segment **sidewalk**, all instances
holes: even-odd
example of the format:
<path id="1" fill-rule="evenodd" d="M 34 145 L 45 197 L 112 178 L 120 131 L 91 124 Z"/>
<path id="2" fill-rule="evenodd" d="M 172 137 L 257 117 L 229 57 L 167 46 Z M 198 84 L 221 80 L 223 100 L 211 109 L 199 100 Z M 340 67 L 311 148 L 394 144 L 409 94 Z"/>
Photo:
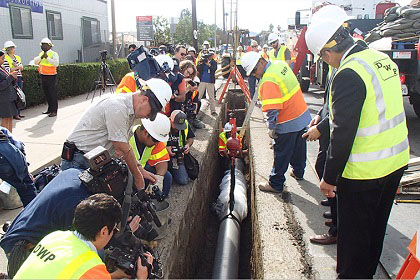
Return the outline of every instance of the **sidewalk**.
<path id="1" fill-rule="evenodd" d="M 19 121 L 14 120 L 13 135 L 19 140 L 24 142 L 27 156 L 27 161 L 30 163 L 29 172 L 34 173 L 44 167 L 55 163 L 59 163 L 63 144 L 69 134 L 85 110 L 91 103 L 92 94 L 89 95 L 89 99 L 86 100 L 87 93 L 77 96 L 68 98 L 63 100 L 59 100 L 59 108 L 57 117 L 50 117 L 41 113 L 47 109 L 47 105 L 40 105 L 26 109 L 21 113 L 26 117 Z M 98 91 L 94 101 L 99 97 Z M 105 94 L 109 94 L 109 90 Z"/>

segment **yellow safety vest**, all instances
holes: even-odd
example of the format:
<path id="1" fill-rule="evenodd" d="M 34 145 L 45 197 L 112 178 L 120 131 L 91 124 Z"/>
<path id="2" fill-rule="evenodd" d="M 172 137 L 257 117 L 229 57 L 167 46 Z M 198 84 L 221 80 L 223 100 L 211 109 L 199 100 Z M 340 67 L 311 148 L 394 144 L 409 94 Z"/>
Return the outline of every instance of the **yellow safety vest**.
<path id="1" fill-rule="evenodd" d="M 57 73 L 57 67 L 50 63 L 46 58 L 42 58 L 40 62 L 38 70 L 40 74 L 45 75 L 56 75 Z M 54 51 L 50 50 L 47 52 L 47 56 L 51 59 L 55 53 Z M 40 56 L 42 56 L 44 54 L 43 50 L 39 55 Z"/>
<path id="2" fill-rule="evenodd" d="M 244 54 L 242 51 L 241 54 L 237 53 L 236 56 L 236 65 L 242 65 L 241 60 L 241 59 Z"/>
<path id="3" fill-rule="evenodd" d="M 104 265 L 98 254 L 90 249 L 85 243 L 80 240 L 70 231 L 55 231 L 42 239 L 35 247 L 32 252 L 23 264 L 13 279 L 78 279 L 91 269 L 99 265 Z"/>
<path id="4" fill-rule="evenodd" d="M 275 54 L 276 49 L 272 49 L 269 53 L 269 58 L 272 62 L 276 60 L 280 60 L 285 61 L 285 54 L 287 47 L 283 45 L 281 45 L 279 50 L 276 57 Z"/>
<path id="5" fill-rule="evenodd" d="M 350 179 L 361 180 L 382 178 L 408 164 L 409 156 L 408 130 L 406 124 L 398 67 L 388 56 L 375 50 L 368 49 L 350 55 L 341 63 L 336 75 L 341 71 L 348 68 L 354 70 L 364 82 L 366 89 L 366 97 L 362 108 L 359 125 L 349 158 L 343 172 L 342 177 Z M 329 94 L 330 122 L 334 122 L 331 86 Z"/>
<path id="6" fill-rule="evenodd" d="M 13 59 L 7 54 L 6 53 L 5 58 L 9 65 L 10 69 L 13 68 Z M 19 64 L 20 62 L 21 64 L 21 57 L 17 55 L 15 55 L 15 57 Z"/>
<path id="7" fill-rule="evenodd" d="M 187 120 L 185 120 L 186 125 L 186 129 L 184 130 L 185 140 L 187 140 L 188 133 L 189 129 L 189 124 Z M 182 130 L 180 130 L 179 133 L 179 145 L 180 147 L 184 147 L 184 143 L 182 139 Z"/>
<path id="8" fill-rule="evenodd" d="M 144 168 L 149 160 L 157 160 L 168 154 L 166 148 L 163 149 L 157 153 L 153 154 L 153 151 L 156 145 L 149 147 L 146 146 L 141 156 L 140 154 L 136 144 L 135 138 L 134 134 L 130 139 L 130 141 L 129 142 L 134 153 L 137 161 L 139 161 L 142 167 Z M 135 134 L 136 129 L 140 126 L 138 125 L 133 127 L 133 131 Z"/>

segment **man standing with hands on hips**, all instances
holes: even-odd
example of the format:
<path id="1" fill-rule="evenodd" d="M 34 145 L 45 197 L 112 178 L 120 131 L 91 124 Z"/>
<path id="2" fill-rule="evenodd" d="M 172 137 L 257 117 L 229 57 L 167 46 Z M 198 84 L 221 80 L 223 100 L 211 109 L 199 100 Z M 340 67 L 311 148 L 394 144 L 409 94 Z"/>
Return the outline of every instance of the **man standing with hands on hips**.
<path id="1" fill-rule="evenodd" d="M 56 89 L 56 82 L 57 68 L 59 64 L 59 57 L 57 53 L 51 49 L 53 45 L 50 39 L 46 38 L 41 40 L 41 47 L 42 51 L 38 56 L 34 58 L 34 64 L 39 66 L 38 70 L 41 76 L 42 87 L 44 91 L 48 105 L 48 109 L 42 114 L 48 114 L 49 117 L 56 117 L 58 108 L 58 97 Z"/>

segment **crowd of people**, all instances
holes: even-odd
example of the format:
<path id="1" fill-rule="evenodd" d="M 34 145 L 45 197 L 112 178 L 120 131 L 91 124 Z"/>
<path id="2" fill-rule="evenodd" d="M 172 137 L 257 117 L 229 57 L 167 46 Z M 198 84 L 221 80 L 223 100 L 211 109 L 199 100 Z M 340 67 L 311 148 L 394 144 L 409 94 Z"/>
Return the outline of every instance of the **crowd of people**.
<path id="1" fill-rule="evenodd" d="M 261 49 L 256 41 L 252 40 L 246 53 L 241 46 L 237 48 L 236 65 L 243 76 L 248 78 L 251 96 L 255 94 L 258 82 L 258 96 L 267 118 L 268 135 L 273 139 L 274 162 L 268 181 L 259 183 L 258 187 L 261 192 L 282 193 L 287 188 L 285 174 L 291 165 L 290 175 L 297 180 L 304 180 L 306 164 L 307 141 L 319 140 L 320 147 L 316 165 L 316 172 L 320 180 L 320 191 L 328 198 L 320 203 L 332 209 L 323 216 L 332 220 L 325 223 L 330 227 L 327 233 L 311 237 L 310 242 L 325 245 L 337 243 L 337 273 L 339 278 L 373 278 L 379 261 L 387 223 L 395 193 L 409 158 L 407 130 L 401 96 L 394 93 L 401 90 L 397 66 L 384 54 L 371 50 L 363 41 L 355 42 L 344 24 L 347 17 L 341 8 L 332 5 L 322 8 L 314 14 L 306 34 L 307 45 L 316 58 L 320 58 L 330 66 L 325 93 L 325 102 L 320 112 L 312 118 L 297 79 L 293 71 L 293 55 L 276 33 L 270 34 L 266 45 Z M 206 93 L 211 114 L 216 116 L 215 77 L 217 61 L 215 52 L 206 40 L 199 54 L 192 46 L 176 45 L 173 56 L 168 55 L 166 46 L 160 46 L 154 59 L 160 68 L 159 77 L 142 80 L 136 67 L 130 64 L 132 71 L 126 74 L 118 86 L 115 94 L 104 97 L 90 106 L 81 117 L 63 145 L 61 173 L 38 194 L 27 168 L 24 145 L 13 137 L 7 117 L 3 119 L 0 133 L 1 163 L 15 162 L 1 178 L 16 187 L 25 207 L 12 223 L 0 243 L 9 260 L 8 269 L 9 277 L 30 278 L 35 273 L 43 278 L 58 278 L 65 275 L 69 278 L 125 278 L 125 272 L 118 269 L 109 274 L 98 254 L 121 228 L 121 201 L 109 195 L 115 186 L 107 185 L 111 190 L 92 191 L 78 179 L 82 171 L 92 167 L 87 155 L 98 146 L 104 147 L 112 157 L 123 159 L 133 177 L 135 188 L 153 195 L 157 186 L 162 198 L 168 197 L 174 180 L 179 185 L 185 185 L 195 178 L 192 174 L 194 166 L 189 166 L 196 130 L 206 127 L 197 117 Z M 46 95 L 51 97 L 59 55 L 51 51 L 52 43 L 45 41 L 41 43 L 42 53 L 34 60 L 39 66 Z M 23 69 L 15 52 L 5 49 L 9 58 L 2 53 L 3 66 L 0 75 L 2 90 L 12 96 L 13 87 L 19 83 Z M 229 166 L 228 138 L 232 137 L 233 125 L 227 122 L 219 135 L 218 146 L 223 165 Z M 5 97 L 1 105 L 8 109 L 9 118 L 20 114 L 12 106 L 15 99 Z M 139 261 L 136 274 L 139 279 L 147 278 L 147 268 Z M 47 112 L 51 117 L 57 114 L 56 101 L 51 98 Z M 135 216 L 128 225 L 133 233 L 137 230 L 141 218 Z M 390 69 L 379 69 L 374 63 L 379 60 L 390 64 Z M 135 45 L 130 45 L 130 53 L 138 51 Z M 83 266 L 78 259 L 90 257 Z M 14 43 L 6 42 L 9 48 L 15 48 Z M 147 259 L 151 264 L 153 257 L 148 254 Z M 49 253 L 40 255 L 39 249 Z"/>

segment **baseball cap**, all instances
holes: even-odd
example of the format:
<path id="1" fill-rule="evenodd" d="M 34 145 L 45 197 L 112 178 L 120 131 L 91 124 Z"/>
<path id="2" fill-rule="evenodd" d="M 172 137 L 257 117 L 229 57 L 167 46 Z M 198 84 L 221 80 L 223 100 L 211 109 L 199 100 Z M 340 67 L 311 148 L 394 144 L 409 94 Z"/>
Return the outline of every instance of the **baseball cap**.
<path id="1" fill-rule="evenodd" d="M 187 128 L 186 119 L 187 117 L 185 113 L 180 110 L 174 110 L 171 114 L 170 119 L 176 129 L 180 130 L 184 130 Z"/>

